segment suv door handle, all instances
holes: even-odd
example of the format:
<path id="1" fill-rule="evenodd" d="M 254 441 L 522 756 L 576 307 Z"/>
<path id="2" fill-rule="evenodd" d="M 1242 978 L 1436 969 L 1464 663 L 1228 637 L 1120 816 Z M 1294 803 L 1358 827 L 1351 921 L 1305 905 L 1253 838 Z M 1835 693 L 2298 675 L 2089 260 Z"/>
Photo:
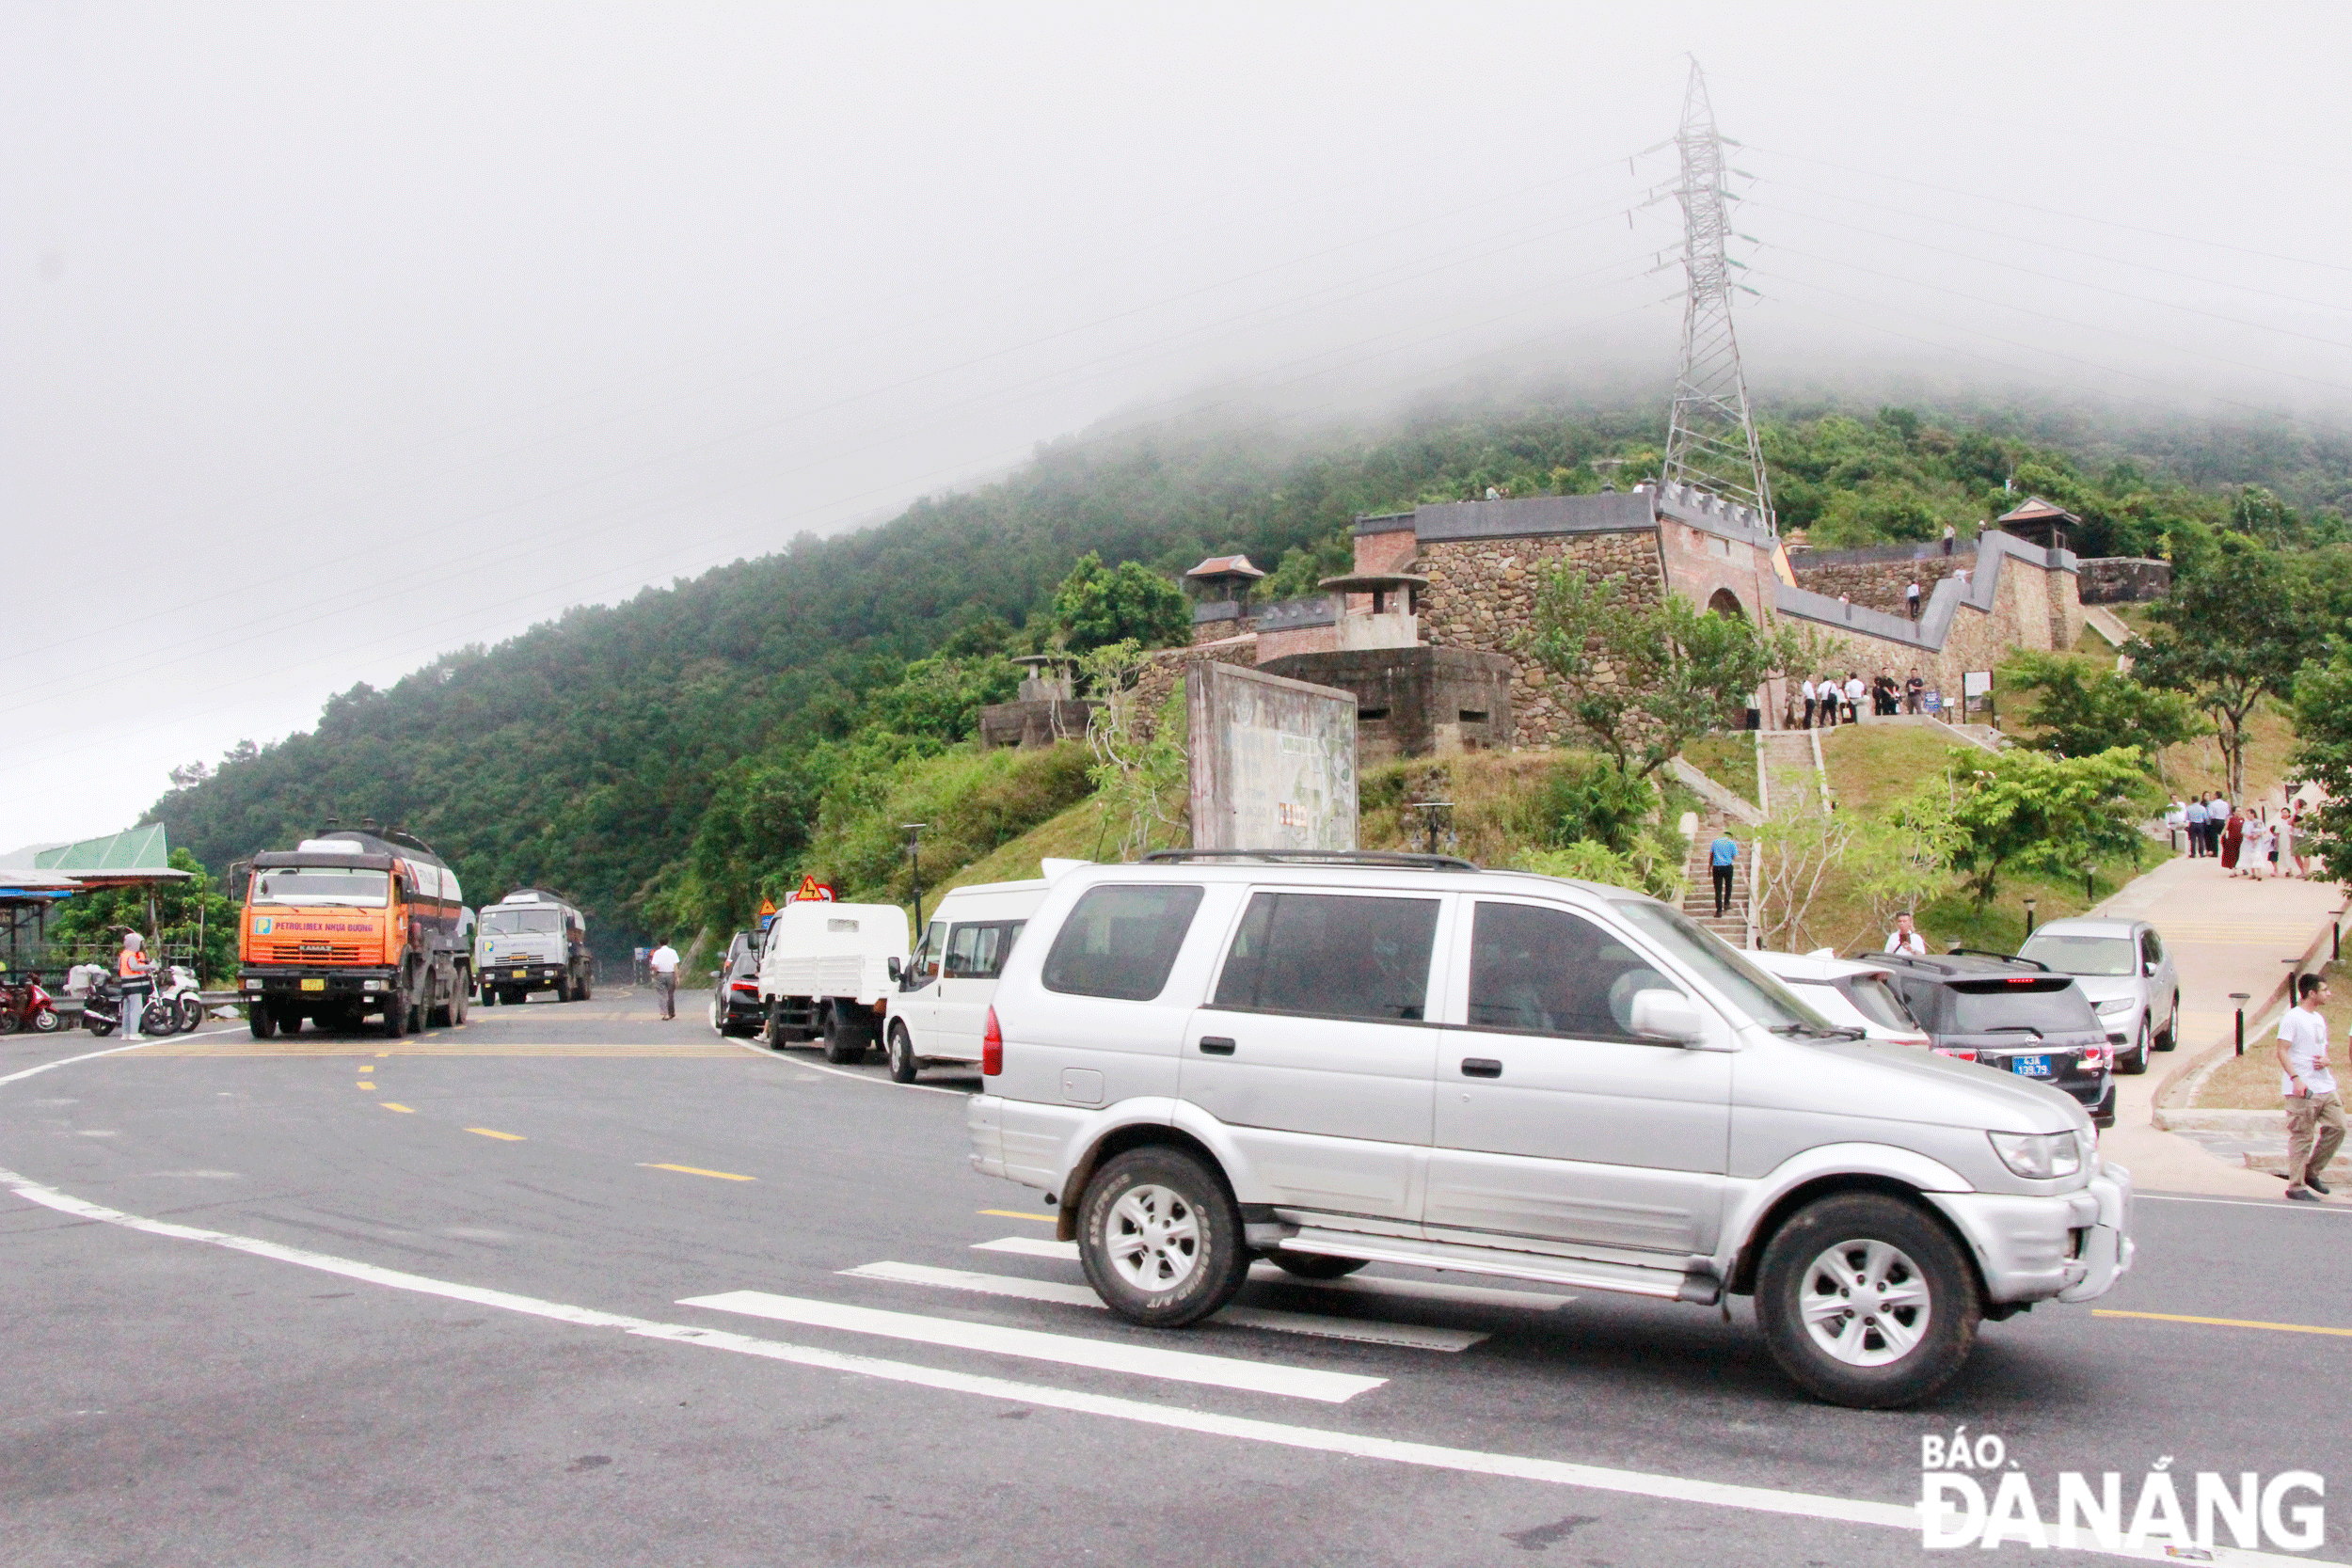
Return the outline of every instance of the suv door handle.
<path id="1" fill-rule="evenodd" d="M 1233 1038 L 1218 1037 L 1203 1037 L 1199 1042 L 1199 1049 L 1203 1054 L 1224 1055 L 1229 1056 L 1234 1054 L 1236 1047 Z"/>
<path id="2" fill-rule="evenodd" d="M 1463 1059 L 1460 1068 L 1461 1073 L 1466 1076 L 1494 1079 L 1502 1076 L 1503 1064 L 1498 1059 L 1470 1057 Z"/>

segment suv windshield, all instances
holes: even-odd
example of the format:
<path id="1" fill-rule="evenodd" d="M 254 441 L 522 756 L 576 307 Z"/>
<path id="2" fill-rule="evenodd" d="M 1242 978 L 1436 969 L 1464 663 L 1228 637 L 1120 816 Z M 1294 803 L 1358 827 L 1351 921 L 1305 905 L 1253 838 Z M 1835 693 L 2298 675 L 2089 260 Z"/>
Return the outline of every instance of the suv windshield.
<path id="1" fill-rule="evenodd" d="M 1961 983 L 1948 988 L 1951 1012 L 1950 1033 L 1967 1035 L 2030 1029 L 2042 1034 L 2095 1032 L 2100 1028 L 2081 990 L 2071 982 L 2060 983 L 2045 980 L 2022 983 L 1996 980 Z"/>
<path id="2" fill-rule="evenodd" d="M 331 904 L 381 907 L 388 901 L 389 874 L 385 871 L 356 868 L 307 866 L 264 868 L 256 872 L 249 901 L 258 904 Z"/>
<path id="3" fill-rule="evenodd" d="M 553 933 L 559 930 L 560 911 L 553 909 L 493 909 L 483 911 L 482 931 L 493 935 L 510 935 L 527 933 Z"/>
<path id="4" fill-rule="evenodd" d="M 2133 975 L 2137 967 L 2133 942 L 2127 937 L 2041 932 L 2028 939 L 2020 950 L 2020 956 L 2037 960 L 2061 973 L 2079 976 L 2114 977 Z"/>
<path id="5" fill-rule="evenodd" d="M 1688 966 L 1766 1029 L 1851 1035 L 1854 1032 L 1831 1023 L 1727 944 L 1679 911 L 1649 899 L 1613 901 L 1613 908 L 1624 919 L 1657 942 L 1668 955 Z"/>

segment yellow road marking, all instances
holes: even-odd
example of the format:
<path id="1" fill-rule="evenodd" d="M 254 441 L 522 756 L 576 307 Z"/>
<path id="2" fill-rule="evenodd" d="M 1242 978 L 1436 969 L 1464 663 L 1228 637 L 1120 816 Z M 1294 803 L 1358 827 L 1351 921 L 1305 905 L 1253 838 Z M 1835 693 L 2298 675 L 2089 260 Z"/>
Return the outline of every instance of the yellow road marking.
<path id="1" fill-rule="evenodd" d="M 653 1163 L 640 1163 L 642 1168 L 651 1168 L 736 1181 L 756 1181 L 755 1177 L 672 1164 Z"/>
<path id="2" fill-rule="evenodd" d="M 470 1132 L 504 1141 L 528 1141 L 523 1135 L 477 1127 L 464 1129 Z"/>
<path id="3" fill-rule="evenodd" d="M 1005 1217 L 1046 1223 L 1057 1223 L 1058 1216 L 993 1209 L 986 1209 L 977 1212 L 985 1216 Z"/>
<path id="4" fill-rule="evenodd" d="M 389 1111 L 405 1114 L 415 1114 L 412 1108 L 393 1102 L 379 1102 L 380 1107 Z"/>
<path id="5" fill-rule="evenodd" d="M 373 1092 L 376 1086 L 373 1083 L 362 1081 L 356 1085 L 356 1088 L 369 1092 Z"/>
<path id="6" fill-rule="evenodd" d="M 2296 1324 L 2278 1323 L 2109 1309 L 2093 1309 L 2093 1317 L 2125 1318 L 2276 1331 L 2308 1333 L 2328 1336 L 2352 1338 L 2352 1328 Z"/>

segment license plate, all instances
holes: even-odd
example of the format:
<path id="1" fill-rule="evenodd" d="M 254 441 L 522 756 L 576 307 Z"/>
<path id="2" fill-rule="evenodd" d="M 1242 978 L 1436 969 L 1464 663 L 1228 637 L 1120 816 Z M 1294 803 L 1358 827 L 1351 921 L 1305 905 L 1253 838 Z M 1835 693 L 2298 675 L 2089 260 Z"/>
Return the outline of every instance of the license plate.
<path id="1" fill-rule="evenodd" d="M 2022 1055 L 2011 1058 L 2011 1070 L 2020 1075 L 2041 1078 L 2045 1078 L 2053 1075 L 2052 1058 L 2048 1055 Z"/>
<path id="2" fill-rule="evenodd" d="M 322 978 L 305 978 L 300 981 L 300 990 L 304 991 L 323 991 L 326 988 L 326 981 Z"/>
<path id="3" fill-rule="evenodd" d="M 528 970 L 524 968 L 516 968 L 511 971 L 511 978 L 524 978 L 528 976 Z"/>

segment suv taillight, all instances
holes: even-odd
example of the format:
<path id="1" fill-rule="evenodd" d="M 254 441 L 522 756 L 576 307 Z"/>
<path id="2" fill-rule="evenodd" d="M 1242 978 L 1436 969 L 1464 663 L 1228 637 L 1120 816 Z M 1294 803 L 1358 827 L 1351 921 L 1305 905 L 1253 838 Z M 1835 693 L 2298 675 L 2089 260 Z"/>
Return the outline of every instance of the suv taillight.
<path id="1" fill-rule="evenodd" d="M 1957 1048 L 1934 1048 L 1936 1053 L 1961 1060 L 1974 1062 L 1978 1060 L 1978 1053 L 1974 1049 Z"/>
<path id="2" fill-rule="evenodd" d="M 983 1076 L 1000 1076 L 1003 1069 L 1003 1036 L 994 1011 L 992 1006 L 987 1012 L 981 1064 Z"/>

